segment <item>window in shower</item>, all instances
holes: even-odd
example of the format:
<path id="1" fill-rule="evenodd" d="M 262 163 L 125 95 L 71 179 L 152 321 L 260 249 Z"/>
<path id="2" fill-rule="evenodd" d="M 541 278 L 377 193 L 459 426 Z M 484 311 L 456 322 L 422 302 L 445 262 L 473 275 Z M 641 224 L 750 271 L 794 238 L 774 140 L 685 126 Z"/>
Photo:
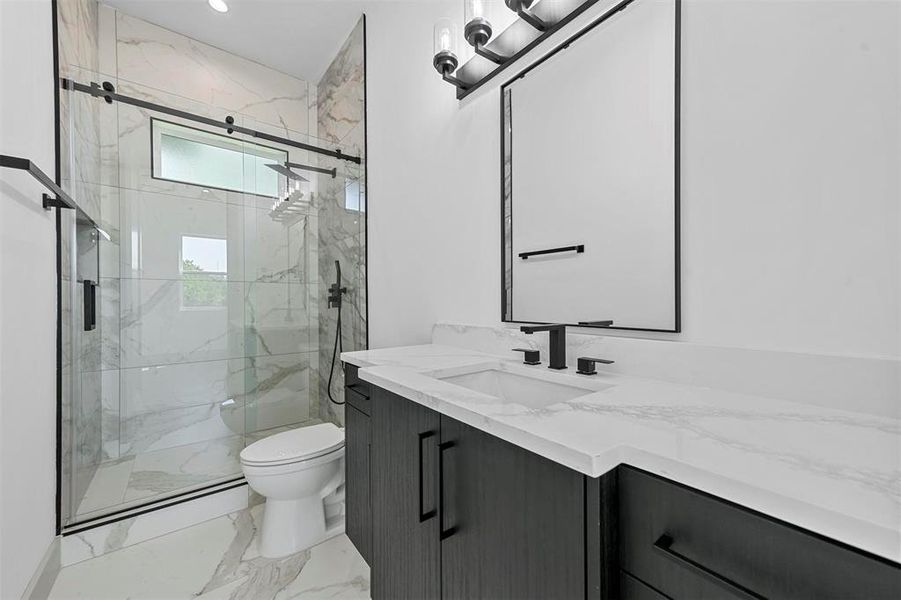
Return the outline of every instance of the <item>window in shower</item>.
<path id="1" fill-rule="evenodd" d="M 248 142 L 232 137 L 157 119 L 151 119 L 152 178 L 205 187 L 276 198 L 279 193 L 279 174 L 266 166 L 272 164 L 284 164 L 288 159 L 288 152 Z"/>
<path id="2" fill-rule="evenodd" d="M 181 239 L 181 259 L 182 287 L 181 304 L 183 309 L 223 308 L 227 306 L 227 240 L 219 238 L 187 236 L 183 235 Z"/>

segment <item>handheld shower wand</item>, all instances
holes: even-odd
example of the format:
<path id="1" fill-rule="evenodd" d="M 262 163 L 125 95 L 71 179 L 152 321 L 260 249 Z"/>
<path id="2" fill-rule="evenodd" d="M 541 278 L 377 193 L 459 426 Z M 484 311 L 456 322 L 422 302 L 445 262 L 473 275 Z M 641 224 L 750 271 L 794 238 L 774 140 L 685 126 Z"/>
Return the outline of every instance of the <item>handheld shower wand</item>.
<path id="1" fill-rule="evenodd" d="M 347 288 L 341 286 L 341 268 L 339 260 L 335 260 L 336 272 L 336 280 L 328 289 L 328 294 L 327 298 L 328 308 L 337 308 L 338 312 L 334 347 L 327 387 L 327 394 L 329 399 L 333 404 L 340 405 L 345 404 L 345 401 L 338 401 L 333 398 L 331 389 L 335 364 L 339 349 L 343 352 L 342 335 L 342 319 L 341 315 L 342 299 L 342 295 L 347 293 Z"/>

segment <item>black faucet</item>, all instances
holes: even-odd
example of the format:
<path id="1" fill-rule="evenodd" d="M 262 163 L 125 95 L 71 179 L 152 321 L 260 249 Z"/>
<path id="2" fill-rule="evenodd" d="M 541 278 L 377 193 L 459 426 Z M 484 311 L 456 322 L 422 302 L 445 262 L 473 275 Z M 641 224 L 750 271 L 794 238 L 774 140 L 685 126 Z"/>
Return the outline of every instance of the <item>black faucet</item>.
<path id="1" fill-rule="evenodd" d="M 522 326 L 521 331 L 527 334 L 532 334 L 536 332 L 549 331 L 549 343 L 550 353 L 549 368 L 558 370 L 567 369 L 566 356 L 565 333 L 566 326 L 563 324 L 548 324 L 546 325 Z"/>

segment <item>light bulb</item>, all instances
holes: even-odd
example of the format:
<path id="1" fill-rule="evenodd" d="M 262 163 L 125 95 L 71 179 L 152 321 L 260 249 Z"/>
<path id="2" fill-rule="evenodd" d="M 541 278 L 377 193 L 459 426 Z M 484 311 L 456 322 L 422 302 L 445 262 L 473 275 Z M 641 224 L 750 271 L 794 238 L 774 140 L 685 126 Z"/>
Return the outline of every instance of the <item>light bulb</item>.
<path id="1" fill-rule="evenodd" d="M 468 23 L 477 18 L 486 18 L 484 3 L 483 0 L 465 0 L 464 9 L 464 13 L 465 23 Z"/>
<path id="2" fill-rule="evenodd" d="M 457 49 L 457 30 L 456 25 L 450 18 L 442 18 L 434 25 L 434 52 L 433 65 L 437 71 L 443 75 L 448 75 L 454 71 L 458 64 L 458 59 L 456 55 Z"/>
<path id="3" fill-rule="evenodd" d="M 483 46 L 491 39 L 492 33 L 492 26 L 488 19 L 483 0 L 465 0 L 464 7 L 464 37 L 469 44 L 474 47 Z"/>
<path id="4" fill-rule="evenodd" d="M 444 51 L 450 52 L 456 54 L 456 47 L 457 37 L 456 26 L 452 20 L 448 18 L 442 18 L 434 25 L 434 55 Z"/>

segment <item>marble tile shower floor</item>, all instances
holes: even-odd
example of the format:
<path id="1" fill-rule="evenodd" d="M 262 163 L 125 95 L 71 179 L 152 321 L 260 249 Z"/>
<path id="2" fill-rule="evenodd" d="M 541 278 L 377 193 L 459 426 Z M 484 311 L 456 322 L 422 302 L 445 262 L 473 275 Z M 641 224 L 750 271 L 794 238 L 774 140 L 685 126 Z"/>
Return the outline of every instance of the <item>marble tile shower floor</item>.
<path id="1" fill-rule="evenodd" d="M 70 599 L 111 600 L 174 600 L 191 599 L 212 600 L 369 599 L 369 569 L 346 536 L 340 535 L 308 550 L 280 559 L 267 559 L 258 555 L 257 536 L 263 505 L 258 506 L 221 517 L 63 568 L 60 572 L 49 596 L 51 600 Z"/>
<path id="2" fill-rule="evenodd" d="M 241 475 L 239 456 L 245 444 L 245 436 L 235 436 L 203 441 L 130 456 L 106 462 L 99 465 L 89 484 L 77 511 L 79 518 L 86 518 L 112 507 L 126 506 L 178 491 L 185 491 Z M 247 444 L 291 428 L 311 425 L 322 422 L 318 419 L 312 419 L 302 423 L 260 431 L 246 436 Z"/>

